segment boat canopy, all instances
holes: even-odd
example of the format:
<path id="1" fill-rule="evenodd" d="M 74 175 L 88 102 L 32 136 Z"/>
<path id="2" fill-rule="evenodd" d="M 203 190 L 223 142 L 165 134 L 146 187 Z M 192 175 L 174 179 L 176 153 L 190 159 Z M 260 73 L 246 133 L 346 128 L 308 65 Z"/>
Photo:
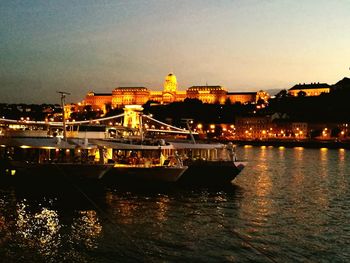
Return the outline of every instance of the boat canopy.
<path id="1" fill-rule="evenodd" d="M 192 144 L 194 143 L 171 142 L 171 143 L 175 149 L 203 149 L 207 150 L 212 149 L 223 149 L 225 146 L 226 145 L 218 143 L 216 144 L 208 144 L 200 143 Z"/>
<path id="2" fill-rule="evenodd" d="M 173 145 L 155 145 L 137 144 L 133 144 L 129 142 L 118 142 L 110 140 L 101 140 L 95 139 L 93 140 L 89 140 L 94 144 L 107 148 L 117 149 L 122 150 L 157 150 L 170 149 L 174 149 Z"/>
<path id="3" fill-rule="evenodd" d="M 76 139 L 69 139 L 65 141 L 60 138 L 54 137 L 43 137 L 39 138 L 31 137 L 4 137 L 0 139 L 0 145 L 3 147 L 7 146 L 12 147 L 31 148 L 54 149 L 74 149 L 78 148 L 87 149 L 97 148 L 97 146 L 86 142 L 87 141 Z"/>

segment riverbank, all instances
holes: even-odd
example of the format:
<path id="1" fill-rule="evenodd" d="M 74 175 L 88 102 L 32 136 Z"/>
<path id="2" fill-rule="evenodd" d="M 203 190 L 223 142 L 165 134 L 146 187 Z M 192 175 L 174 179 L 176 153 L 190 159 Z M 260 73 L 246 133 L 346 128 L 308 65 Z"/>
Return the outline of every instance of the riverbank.
<path id="1" fill-rule="evenodd" d="M 336 141 L 326 140 L 322 141 L 310 140 L 287 140 L 284 139 L 280 140 L 233 140 L 232 142 L 237 145 L 242 146 L 246 145 L 257 146 L 267 146 L 282 147 L 280 146 L 291 148 L 295 147 L 316 148 L 342 149 L 350 149 L 350 142 L 348 141 Z"/>

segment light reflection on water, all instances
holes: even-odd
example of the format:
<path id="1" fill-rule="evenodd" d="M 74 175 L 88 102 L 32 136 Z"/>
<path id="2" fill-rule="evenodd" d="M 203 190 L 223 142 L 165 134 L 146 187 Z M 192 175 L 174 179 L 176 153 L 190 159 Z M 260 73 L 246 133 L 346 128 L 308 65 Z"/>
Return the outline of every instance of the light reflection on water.
<path id="1" fill-rule="evenodd" d="M 96 211 L 92 210 L 86 211 L 79 211 L 77 216 L 73 220 L 72 227 L 71 225 L 72 230 L 70 242 L 78 244 L 82 243 L 86 247 L 90 249 L 99 247 L 98 246 L 97 240 L 102 232 L 102 227 L 97 216 Z"/>
<path id="2" fill-rule="evenodd" d="M 59 233 L 60 227 L 57 212 L 44 207 L 39 211 L 33 214 L 27 211 L 27 206 L 25 202 L 21 202 L 17 204 L 16 214 L 17 213 L 16 227 L 17 229 L 16 234 L 19 247 L 25 247 L 34 248 L 38 250 L 40 254 L 45 255 L 49 255 L 56 254 L 61 242 L 61 239 Z"/>
<path id="3" fill-rule="evenodd" d="M 252 191 L 251 185 L 255 185 L 261 176 L 266 176 L 272 180 L 272 189 L 264 198 L 269 204 L 269 210 L 273 215 L 266 220 L 266 215 L 258 213 L 258 208 L 252 208 L 249 215 L 245 214 L 246 219 L 255 217 L 255 221 L 266 222 L 264 228 L 253 230 L 261 233 L 262 229 L 267 229 L 267 236 L 273 236 L 280 242 L 285 242 L 283 246 L 276 244 L 272 245 L 284 250 L 285 255 L 292 255 L 302 260 L 313 257 L 315 261 L 319 261 L 320 257 L 328 254 L 337 257 L 337 253 L 349 256 L 350 252 L 348 247 L 350 235 L 347 223 L 350 219 L 349 192 L 349 184 L 350 166 L 345 164 L 350 162 L 346 155 L 347 151 L 342 150 L 286 148 L 275 148 L 270 151 L 270 156 L 266 159 L 266 154 L 256 149 L 243 148 L 239 154 L 250 161 L 249 166 L 235 182 L 250 190 L 245 193 L 245 198 L 241 201 L 244 203 L 248 202 L 247 207 L 249 207 L 249 203 L 261 204 L 253 201 L 262 199 L 259 190 Z M 264 242 L 271 242 L 272 239 L 264 237 Z M 338 246 L 332 243 L 337 235 L 337 242 Z M 242 209 L 246 214 L 249 209 Z M 259 244 L 259 239 L 254 240 Z M 261 166 L 262 161 L 265 165 Z"/>
<path id="4" fill-rule="evenodd" d="M 122 190 L 117 187 L 102 188 L 96 191 L 83 190 L 92 201 L 86 203 L 84 196 L 54 194 L 37 196 L 30 194 L 20 195 L 17 188 L 0 189 L 0 256 L 10 262 L 29 261 L 61 262 L 65 261 L 80 262 L 189 261 L 270 262 L 269 257 L 277 261 L 297 262 L 344 261 L 350 257 L 350 190 L 350 156 L 348 151 L 341 150 L 271 147 L 238 147 L 238 153 L 241 158 L 249 161 L 248 166 L 236 180 L 231 190 L 189 189 L 176 188 L 151 190 Z"/>

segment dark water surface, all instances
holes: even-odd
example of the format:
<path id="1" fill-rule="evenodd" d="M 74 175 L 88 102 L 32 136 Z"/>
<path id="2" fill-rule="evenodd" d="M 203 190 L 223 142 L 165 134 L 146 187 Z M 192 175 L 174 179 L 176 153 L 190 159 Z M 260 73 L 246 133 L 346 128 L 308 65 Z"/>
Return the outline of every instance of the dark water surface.
<path id="1" fill-rule="evenodd" d="M 3 182 L 0 188 L 0 262 L 268 262 L 350 262 L 350 151 L 320 149 L 257 147 L 238 147 L 239 157 L 249 160 L 249 164 L 228 189 L 185 189 L 176 187 L 149 189 L 127 189 L 114 186 L 107 187 L 97 184 L 88 186 L 72 185 L 68 181 L 60 186 L 34 187 L 30 185 L 7 185 Z"/>

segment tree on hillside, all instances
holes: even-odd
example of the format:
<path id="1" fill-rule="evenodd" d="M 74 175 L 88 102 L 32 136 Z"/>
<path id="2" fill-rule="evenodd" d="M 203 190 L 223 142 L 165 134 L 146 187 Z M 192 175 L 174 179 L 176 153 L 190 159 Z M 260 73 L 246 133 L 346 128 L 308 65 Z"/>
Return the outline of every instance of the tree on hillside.
<path id="1" fill-rule="evenodd" d="M 285 89 L 282 90 L 276 94 L 276 98 L 278 99 L 287 97 L 288 95 L 288 91 Z"/>

